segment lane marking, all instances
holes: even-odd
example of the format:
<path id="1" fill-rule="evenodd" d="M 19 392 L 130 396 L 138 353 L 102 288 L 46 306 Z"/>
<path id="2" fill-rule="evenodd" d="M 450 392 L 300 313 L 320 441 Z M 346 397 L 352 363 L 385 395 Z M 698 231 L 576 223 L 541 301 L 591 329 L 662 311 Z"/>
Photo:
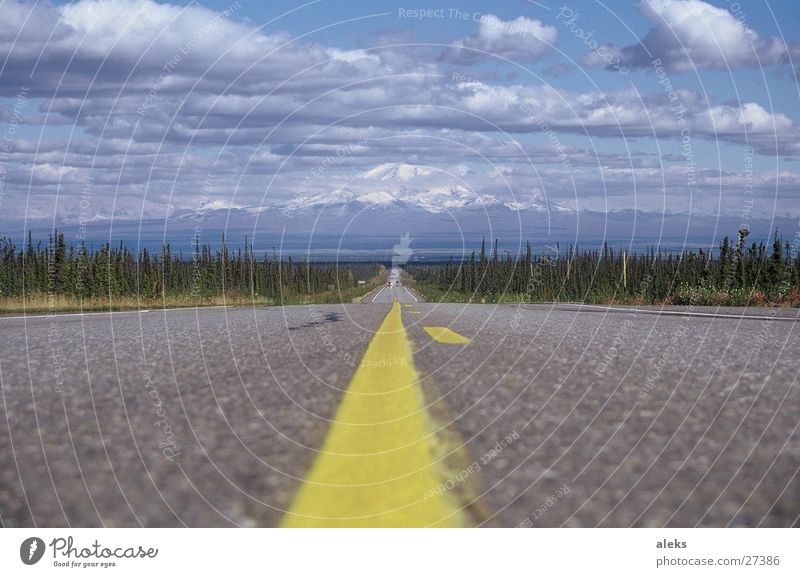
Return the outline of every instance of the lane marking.
<path id="1" fill-rule="evenodd" d="M 382 287 L 378 292 L 373 298 L 371 302 L 374 303 L 378 297 L 383 291 L 386 287 Z"/>
<path id="2" fill-rule="evenodd" d="M 317 457 L 281 523 L 282 527 L 390 527 L 465 526 L 465 519 L 452 492 L 439 491 L 445 476 L 435 461 L 436 441 L 429 431 L 429 418 L 425 411 L 417 373 L 413 365 L 412 348 L 402 321 L 400 303 L 395 302 L 373 338 L 347 390 Z"/>
<path id="3" fill-rule="evenodd" d="M 470 342 L 470 339 L 446 327 L 423 327 L 426 332 L 437 342 L 445 344 L 465 344 Z"/>
<path id="4" fill-rule="evenodd" d="M 404 289 L 414 301 L 414 302 L 418 302 L 418 300 L 411 292 L 408 288 L 404 287 L 403 287 Z"/>
<path id="5" fill-rule="evenodd" d="M 422 313 L 420 312 L 422 311 L 411 310 L 410 310 L 406 312 L 417 315 Z"/>

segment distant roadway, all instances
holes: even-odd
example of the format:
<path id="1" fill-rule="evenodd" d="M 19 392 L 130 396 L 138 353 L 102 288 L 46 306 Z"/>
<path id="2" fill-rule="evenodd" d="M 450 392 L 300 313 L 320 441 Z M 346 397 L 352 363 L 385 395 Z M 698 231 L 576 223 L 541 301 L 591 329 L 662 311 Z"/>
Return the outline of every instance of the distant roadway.
<path id="1" fill-rule="evenodd" d="M 424 300 L 420 295 L 412 291 L 401 283 L 400 272 L 398 269 L 391 269 L 388 275 L 387 285 L 380 288 L 366 296 L 363 301 L 368 303 L 379 304 L 379 303 L 390 304 L 395 301 L 402 303 L 416 303 Z"/>
<path id="2" fill-rule="evenodd" d="M 570 526 L 792 526 L 800 514 L 800 412 L 798 311 L 787 309 L 631 308 L 569 305 L 428 304 L 393 271 L 387 285 L 373 291 L 359 304 L 168 310 L 77 315 L 0 317 L 0 515 L 4 526 Z"/>

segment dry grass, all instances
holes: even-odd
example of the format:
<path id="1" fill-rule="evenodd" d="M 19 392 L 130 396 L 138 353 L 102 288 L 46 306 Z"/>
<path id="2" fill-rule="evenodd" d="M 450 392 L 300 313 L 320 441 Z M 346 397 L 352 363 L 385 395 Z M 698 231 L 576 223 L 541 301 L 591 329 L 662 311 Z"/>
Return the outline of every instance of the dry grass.
<path id="1" fill-rule="evenodd" d="M 246 298 L 236 295 L 217 296 L 204 298 L 195 297 L 138 298 L 134 296 L 123 296 L 108 298 L 99 298 L 81 299 L 64 296 L 49 297 L 45 295 L 34 295 L 23 298 L 17 297 L 0 299 L 0 313 L 42 313 L 55 312 L 143 310 L 163 308 L 174 308 L 218 306 L 225 305 L 238 306 L 251 305 L 267 306 L 276 304 L 273 299 L 253 298 Z"/>

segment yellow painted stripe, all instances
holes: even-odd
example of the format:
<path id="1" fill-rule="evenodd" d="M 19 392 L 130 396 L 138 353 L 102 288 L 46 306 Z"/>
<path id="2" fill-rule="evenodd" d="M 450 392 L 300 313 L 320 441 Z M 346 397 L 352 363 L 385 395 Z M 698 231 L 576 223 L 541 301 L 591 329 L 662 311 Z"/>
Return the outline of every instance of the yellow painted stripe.
<path id="1" fill-rule="evenodd" d="M 318 456 L 281 523 L 285 527 L 389 527 L 464 526 L 464 518 L 453 496 L 440 490 L 443 477 L 434 461 L 434 441 L 430 433 L 408 338 L 402 322 L 400 304 L 396 302 L 368 346 L 366 353 L 349 386 Z"/>
<path id="2" fill-rule="evenodd" d="M 465 344 L 470 342 L 470 339 L 446 327 L 424 327 L 424 329 L 436 342 L 447 344 Z"/>

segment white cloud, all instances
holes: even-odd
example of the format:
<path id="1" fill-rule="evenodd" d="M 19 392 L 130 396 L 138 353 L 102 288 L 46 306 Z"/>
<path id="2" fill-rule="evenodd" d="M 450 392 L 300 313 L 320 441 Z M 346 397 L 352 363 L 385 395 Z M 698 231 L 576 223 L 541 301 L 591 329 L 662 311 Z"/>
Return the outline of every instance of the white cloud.
<path id="1" fill-rule="evenodd" d="M 460 62 L 472 62 L 496 55 L 513 61 L 528 62 L 538 60 L 549 53 L 558 40 L 558 32 L 554 26 L 546 25 L 539 21 L 522 16 L 510 21 L 504 21 L 492 14 L 482 15 L 476 31 L 471 35 L 455 43 L 454 47 L 443 54 L 443 59 Z"/>
<path id="2" fill-rule="evenodd" d="M 621 64 L 631 67 L 650 67 L 654 59 L 659 59 L 667 70 L 676 72 L 694 69 L 722 69 L 755 67 L 779 63 L 787 50 L 786 44 L 779 38 L 765 39 L 726 9 L 715 6 L 701 0 L 644 0 L 639 6 L 639 10 L 653 25 L 647 35 L 637 44 L 621 47 L 605 44 L 600 50 L 587 53 L 581 61 L 586 67 L 608 64 L 608 55 L 614 55 Z"/>

